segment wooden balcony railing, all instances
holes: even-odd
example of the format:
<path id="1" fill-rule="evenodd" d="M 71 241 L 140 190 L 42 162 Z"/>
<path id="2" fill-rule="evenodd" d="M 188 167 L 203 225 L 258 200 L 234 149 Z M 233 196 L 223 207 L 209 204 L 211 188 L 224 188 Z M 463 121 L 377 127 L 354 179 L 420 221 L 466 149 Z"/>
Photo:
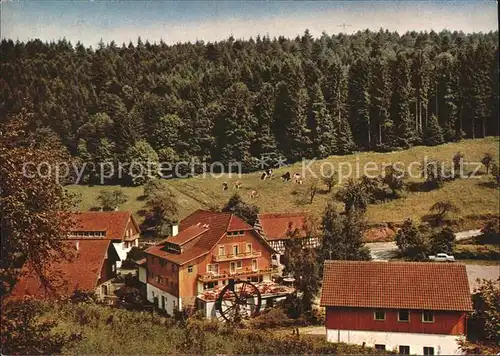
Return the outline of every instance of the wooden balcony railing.
<path id="1" fill-rule="evenodd" d="M 233 260 L 239 260 L 251 258 L 257 258 L 262 256 L 262 252 L 260 251 L 252 251 L 250 252 L 244 252 L 236 254 L 214 255 L 213 256 L 213 261 L 216 262 L 221 262 Z"/>
<path id="2" fill-rule="evenodd" d="M 219 273 L 215 273 L 199 274 L 198 277 L 198 281 L 203 282 L 207 282 L 219 280 L 224 279 L 230 279 L 238 277 L 248 277 L 261 275 L 271 273 L 277 273 L 278 269 L 275 267 L 269 267 L 255 270 L 250 269 L 252 268 L 238 269 L 234 271 L 230 271 L 224 270 Z"/>

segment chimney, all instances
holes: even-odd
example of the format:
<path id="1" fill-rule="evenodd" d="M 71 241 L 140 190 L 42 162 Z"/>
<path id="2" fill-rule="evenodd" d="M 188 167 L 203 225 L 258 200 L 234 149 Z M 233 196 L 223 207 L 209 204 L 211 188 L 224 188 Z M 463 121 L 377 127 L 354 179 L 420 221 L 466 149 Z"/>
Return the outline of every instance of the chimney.
<path id="1" fill-rule="evenodd" d="M 171 235 L 172 237 L 177 235 L 178 234 L 178 230 L 179 226 L 178 223 L 173 223 L 171 227 Z"/>

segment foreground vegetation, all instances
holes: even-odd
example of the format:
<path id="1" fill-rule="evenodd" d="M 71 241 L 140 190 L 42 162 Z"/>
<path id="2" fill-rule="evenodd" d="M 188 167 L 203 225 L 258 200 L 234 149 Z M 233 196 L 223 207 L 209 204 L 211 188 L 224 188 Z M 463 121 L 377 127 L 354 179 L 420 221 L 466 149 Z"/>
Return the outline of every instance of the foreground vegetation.
<path id="1" fill-rule="evenodd" d="M 194 317 L 185 320 L 163 317 L 157 314 L 146 312 L 135 312 L 93 304 L 62 303 L 35 303 L 40 313 L 37 320 L 45 323 L 56 322 L 56 326 L 51 331 L 52 337 L 58 340 L 65 340 L 64 344 L 47 342 L 44 344 L 55 349 L 38 350 L 42 353 L 87 354 L 256 354 L 366 354 L 380 353 L 371 348 L 354 345 L 327 343 L 325 339 L 306 335 L 292 335 L 292 327 L 287 334 L 282 327 L 278 334 L 268 330 L 258 329 L 263 323 L 257 323 L 245 326 L 236 326 Z M 27 337 L 25 347 L 31 344 Z M 38 353 L 34 347 L 30 353 Z M 286 325 L 281 317 L 281 325 Z"/>
<path id="2" fill-rule="evenodd" d="M 238 191 L 243 199 L 257 206 L 261 212 L 281 212 L 306 211 L 317 217 L 321 215 L 327 203 L 332 198 L 321 183 L 312 203 L 298 203 L 298 197 L 311 181 L 311 175 L 306 175 L 302 188 L 290 182 L 285 183 L 279 177 L 287 171 L 292 173 L 301 171 L 301 163 L 275 170 L 275 179 L 260 180 L 260 173 L 248 173 L 241 176 L 223 176 L 218 178 L 208 177 L 197 177 L 186 179 L 174 179 L 166 181 L 178 199 L 179 219 L 199 208 L 206 209 L 223 206 L 234 192 L 233 183 L 239 180 L 242 186 Z M 402 198 L 369 205 L 366 212 L 368 223 L 375 224 L 393 223 L 400 224 L 408 217 L 418 220 L 429 214 L 429 210 L 436 202 L 446 200 L 458 208 L 457 212 L 450 215 L 448 223 L 455 229 L 464 229 L 481 228 L 487 219 L 498 215 L 499 193 L 491 184 L 491 177 L 483 175 L 476 179 L 458 179 L 444 184 L 441 188 L 422 192 L 417 186 L 423 179 L 408 179 L 410 185 Z M 475 140 L 467 140 L 457 143 L 451 143 L 433 147 L 415 147 L 407 150 L 388 153 L 361 153 L 345 156 L 332 156 L 324 160 L 320 160 L 311 165 L 311 169 L 315 174 L 319 174 L 322 162 L 331 162 L 336 169 L 341 162 L 355 166 L 358 162 L 361 167 L 368 162 L 374 162 L 379 165 L 386 163 L 402 162 L 407 166 L 412 162 L 421 162 L 425 156 L 450 164 L 454 155 L 459 151 L 463 153 L 466 162 L 480 162 L 486 152 L 490 152 L 498 163 L 498 137 Z M 99 207 L 97 198 L 102 190 L 115 190 L 118 186 L 69 186 L 70 191 L 78 193 L 81 199 L 79 209 L 86 210 Z M 127 201 L 118 207 L 122 210 L 131 210 L 141 221 L 145 213 L 145 205 L 142 187 L 123 187 L 122 190 L 128 197 Z M 250 199 L 249 194 L 253 189 L 259 193 L 254 199 Z M 227 182 L 230 188 L 226 191 L 222 190 L 222 182 Z M 337 184 L 332 191 L 334 195 L 339 189 L 341 184 Z M 480 173 L 486 170 L 482 167 Z"/>

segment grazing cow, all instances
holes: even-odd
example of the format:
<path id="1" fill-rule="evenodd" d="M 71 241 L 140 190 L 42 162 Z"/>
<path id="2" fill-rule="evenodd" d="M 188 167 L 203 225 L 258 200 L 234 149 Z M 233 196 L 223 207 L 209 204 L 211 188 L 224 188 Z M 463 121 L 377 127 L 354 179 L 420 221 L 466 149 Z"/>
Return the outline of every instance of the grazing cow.
<path id="1" fill-rule="evenodd" d="M 258 192 L 254 190 L 252 190 L 250 194 L 250 198 L 253 199 L 257 197 L 258 196 Z"/>
<path id="2" fill-rule="evenodd" d="M 267 173 L 265 172 L 263 172 L 261 176 L 261 180 L 265 180 L 267 177 Z"/>
<path id="3" fill-rule="evenodd" d="M 286 172 L 286 173 L 281 176 L 281 177 L 285 182 L 290 180 L 291 178 L 290 172 Z"/>
<path id="4" fill-rule="evenodd" d="M 237 190 L 241 188 L 242 183 L 238 180 L 238 181 L 235 182 L 233 188 Z"/>
<path id="5" fill-rule="evenodd" d="M 222 187 L 224 191 L 228 190 L 228 184 L 225 182 L 223 182 L 222 185 Z"/>
<path id="6" fill-rule="evenodd" d="M 303 182 L 301 177 L 299 173 L 295 173 L 293 177 L 293 182 L 298 184 L 302 184 Z"/>
<path id="7" fill-rule="evenodd" d="M 272 178 L 273 176 L 273 170 L 270 168 L 266 170 L 266 173 L 268 178 Z"/>

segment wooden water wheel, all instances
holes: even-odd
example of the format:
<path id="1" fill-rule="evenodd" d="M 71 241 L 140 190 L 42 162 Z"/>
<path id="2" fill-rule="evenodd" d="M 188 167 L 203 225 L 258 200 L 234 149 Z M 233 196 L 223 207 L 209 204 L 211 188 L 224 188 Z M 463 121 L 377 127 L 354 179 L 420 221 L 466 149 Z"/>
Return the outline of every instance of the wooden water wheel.
<path id="1" fill-rule="evenodd" d="M 259 313 L 262 301 L 260 292 L 255 285 L 247 281 L 237 280 L 239 281 L 231 281 L 221 290 L 215 303 L 215 308 L 219 319 L 231 322 L 237 322 L 254 317 Z"/>

